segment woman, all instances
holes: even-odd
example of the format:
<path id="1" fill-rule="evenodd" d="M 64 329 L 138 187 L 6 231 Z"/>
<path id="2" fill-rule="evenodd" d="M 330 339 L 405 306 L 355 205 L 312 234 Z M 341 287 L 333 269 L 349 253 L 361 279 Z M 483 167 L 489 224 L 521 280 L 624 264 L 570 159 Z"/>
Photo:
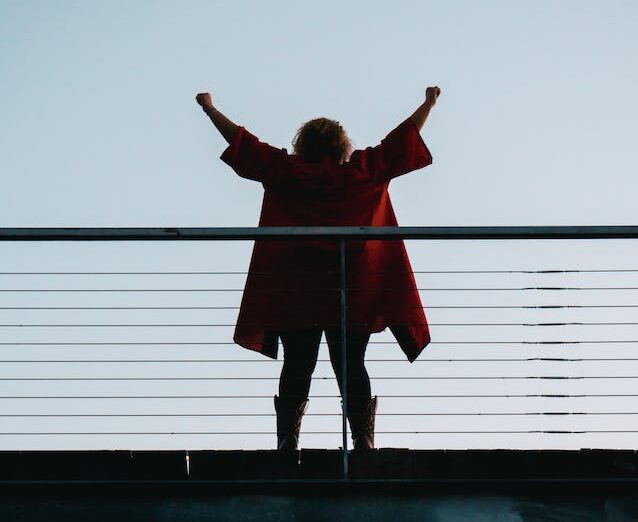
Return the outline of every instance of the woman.
<path id="1" fill-rule="evenodd" d="M 299 129 L 293 143 L 293 155 L 262 142 L 244 128 L 235 124 L 213 106 L 210 93 L 199 93 L 195 98 L 230 146 L 220 156 L 239 176 L 261 182 L 265 190 L 259 226 L 397 226 L 387 188 L 392 178 L 431 164 L 432 158 L 419 133 L 440 93 L 439 87 L 427 87 L 424 102 L 375 147 L 353 151 L 347 134 L 338 122 L 324 118 L 309 121 Z M 321 335 L 325 332 L 332 365 L 342 394 L 340 346 L 339 336 L 338 247 L 335 241 L 299 240 L 257 240 L 255 244 L 234 337 L 235 343 L 273 358 L 277 358 L 278 338 L 282 341 L 284 361 L 276 401 L 278 450 L 297 450 L 301 419 L 307 406 L 311 377 L 316 364 Z M 355 449 L 373 449 L 377 398 L 372 398 L 369 378 L 364 365 L 365 352 L 370 334 L 389 327 L 409 361 L 413 362 L 430 340 L 428 327 L 405 248 L 402 240 L 351 241 L 346 248 L 347 313 L 346 328 L 347 413 Z"/>

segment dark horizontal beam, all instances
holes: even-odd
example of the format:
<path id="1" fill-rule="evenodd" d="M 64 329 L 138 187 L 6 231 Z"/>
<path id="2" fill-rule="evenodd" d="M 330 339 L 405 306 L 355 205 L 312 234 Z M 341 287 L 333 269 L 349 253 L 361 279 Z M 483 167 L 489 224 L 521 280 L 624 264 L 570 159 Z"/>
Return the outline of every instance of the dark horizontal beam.
<path id="1" fill-rule="evenodd" d="M 324 239 L 418 239 L 441 240 L 576 239 L 589 239 L 638 238 L 638 226 L 501 226 L 493 227 L 474 226 L 472 227 L 251 227 L 215 227 L 165 228 L 160 227 L 132 228 L 0 228 L 0 241 L 75 241 L 186 240 L 241 240 L 307 238 Z"/>
<path id="2" fill-rule="evenodd" d="M 255 450 L 135 451 L 120 450 L 90 451 L 0 451 L 0 490 L 8 484 L 32 484 L 38 482 L 63 482 L 138 481 L 155 482 L 212 481 L 234 483 L 285 481 L 298 483 L 323 481 L 344 483 L 341 473 L 341 450 L 303 448 L 299 454 L 284 455 L 274 450 Z M 478 481 L 503 482 L 507 481 L 574 482 L 590 480 L 633 483 L 638 483 L 638 456 L 634 450 L 412 450 L 393 448 L 382 448 L 363 453 L 350 452 L 351 473 L 350 480 L 392 482 Z"/>

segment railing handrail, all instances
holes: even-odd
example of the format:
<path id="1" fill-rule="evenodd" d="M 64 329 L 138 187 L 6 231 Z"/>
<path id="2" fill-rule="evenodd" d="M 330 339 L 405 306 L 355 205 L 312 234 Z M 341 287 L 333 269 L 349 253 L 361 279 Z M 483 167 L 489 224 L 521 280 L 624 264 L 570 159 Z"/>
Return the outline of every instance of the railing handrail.
<path id="1" fill-rule="evenodd" d="M 0 241 L 40 241 L 53 240 L 57 241 L 156 240 L 238 240 L 302 238 L 331 239 L 393 239 L 468 240 L 549 239 L 593 239 L 638 238 L 638 226 L 628 225 L 617 226 L 441 226 L 433 227 L 417 226 L 387 227 L 368 227 L 348 226 L 344 227 L 322 226 L 276 227 L 97 227 L 70 228 L 34 227 L 0 228 Z"/>
<path id="2" fill-rule="evenodd" d="M 504 226 L 416 227 L 338 227 L 316 226 L 292 227 L 39 227 L 0 228 L 0 241 L 10 242 L 29 241 L 175 241 L 284 240 L 298 240 L 309 239 L 333 241 L 339 245 L 339 327 L 342 393 L 341 398 L 342 470 L 344 480 L 349 478 L 347 415 L 347 352 L 346 253 L 347 240 L 463 240 L 634 239 L 638 238 L 638 226 L 621 225 L 617 226 Z M 561 374 L 531 376 L 527 374 L 513 376 L 483 377 L 448 375 L 425 378 L 450 379 L 541 379 L 636 379 L 635 375 L 581 375 L 565 377 Z M 233 326 L 230 324 L 83 324 L 56 324 L 63 327 L 79 326 L 94 327 L 117 326 L 133 327 L 178 326 Z M 529 429 L 521 431 L 499 431 L 493 433 L 608 433 L 606 430 L 558 430 L 538 431 Z M 90 380 L 184 380 L 184 377 L 107 377 L 97 376 Z M 14 323 L 0 324 L 1 328 L 53 327 L 48 323 Z M 88 380 L 83 377 L 27 378 L 11 376 L 1 380 L 39 380 Z M 525 415 L 546 415 L 587 414 L 571 409 L 563 411 L 524 412 Z M 171 434 L 230 435 L 240 432 L 195 431 L 189 432 L 178 431 Z M 571 290 L 576 288 L 552 287 L 505 288 L 511 290 Z M 485 430 L 467 431 L 416 431 L 410 433 L 491 433 Z M 7 288 L 7 292 L 41 292 L 62 290 L 34 288 L 25 289 Z M 625 288 L 606 287 L 578 288 L 593 290 L 635 290 L 634 286 Z M 634 415 L 635 412 L 615 410 L 601 414 L 620 415 Z M 207 377 L 187 377 L 191 379 L 240 379 L 237 377 Z M 1 435 L 38 435 L 30 432 L 1 433 Z M 96 432 L 92 434 L 132 434 L 136 432 Z M 611 430 L 609 433 L 635 433 L 635 430 Z M 539 324 L 568 325 L 565 320 Z M 136 289 L 113 289 L 117 291 L 149 291 Z M 458 290 L 459 288 L 437 288 L 433 290 Z M 62 432 L 47 432 L 46 435 L 62 435 Z M 222 291 L 242 291 L 235 288 L 226 288 Z M 458 325 L 449 324 L 445 326 L 475 326 L 471 324 Z M 480 287 L 469 290 L 496 290 Z M 180 288 L 167 291 L 194 291 Z M 105 290 L 84 289 L 89 293 Z M 376 378 L 396 379 L 395 375 Z M 564 339 L 549 342 L 568 343 Z M 513 326 L 501 322 L 497 325 Z M 216 291 L 207 288 L 203 291 Z M 324 431 L 316 433 L 333 433 Z M 498 340 L 489 343 L 502 342 Z"/>

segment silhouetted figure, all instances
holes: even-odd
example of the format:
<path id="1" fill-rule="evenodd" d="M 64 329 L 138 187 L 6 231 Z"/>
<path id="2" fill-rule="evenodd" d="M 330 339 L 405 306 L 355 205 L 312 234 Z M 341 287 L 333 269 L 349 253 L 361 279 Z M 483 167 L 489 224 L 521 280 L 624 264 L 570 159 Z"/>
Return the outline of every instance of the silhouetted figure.
<path id="1" fill-rule="evenodd" d="M 431 164 L 432 158 L 419 133 L 440 93 L 439 87 L 427 87 L 425 101 L 376 146 L 353 151 L 347 134 L 338 122 L 325 118 L 314 119 L 301 126 L 293 142 L 293 154 L 262 142 L 243 127 L 237 126 L 213 106 L 210 94 L 201 92 L 195 98 L 229 144 L 221 157 L 239 176 L 261 182 L 265 190 L 259 226 L 397 226 L 388 190 L 390 179 Z M 297 450 L 301 419 L 307 406 L 311 377 L 316 364 L 321 336 L 325 332 L 332 365 L 342 394 L 339 327 L 338 246 L 334 240 L 256 240 L 234 336 L 235 343 L 273 358 L 277 358 L 278 338 L 282 341 L 284 361 L 279 383 L 279 395 L 274 397 L 277 420 L 278 450 Z M 413 362 L 430 341 L 429 331 L 403 240 L 350 240 L 346 247 L 347 315 L 347 413 L 355 449 L 374 448 L 374 427 L 377 399 L 371 396 L 370 380 L 364 364 L 365 353 L 370 334 L 389 327 L 409 361 Z"/>

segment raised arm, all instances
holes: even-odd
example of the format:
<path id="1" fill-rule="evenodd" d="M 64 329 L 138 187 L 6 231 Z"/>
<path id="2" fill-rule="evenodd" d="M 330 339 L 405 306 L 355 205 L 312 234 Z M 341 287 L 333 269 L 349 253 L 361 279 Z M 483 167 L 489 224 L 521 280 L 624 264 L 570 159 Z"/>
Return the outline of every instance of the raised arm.
<path id="1" fill-rule="evenodd" d="M 376 146 L 354 151 L 350 158 L 350 164 L 357 166 L 374 180 L 384 182 L 401 175 L 426 166 L 432 164 L 432 157 L 419 132 L 424 124 L 441 91 L 437 86 L 426 88 L 426 99 L 414 112 L 411 116 L 404 120 L 394 129 Z"/>
<path id="2" fill-rule="evenodd" d="M 215 126 L 222 135 L 226 141 L 230 144 L 237 130 L 238 126 L 213 106 L 211 95 L 208 93 L 199 93 L 196 97 L 197 103 L 201 106 L 203 110 L 210 118 Z"/>
<path id="3" fill-rule="evenodd" d="M 422 105 L 420 105 L 410 117 L 420 131 L 425 123 L 433 106 L 434 106 L 441 91 L 438 86 L 426 88 L 426 98 Z"/>
<path id="4" fill-rule="evenodd" d="M 200 93 L 196 95 L 196 100 L 227 142 L 228 146 L 219 158 L 233 168 L 239 176 L 264 183 L 274 183 L 285 173 L 288 155 L 286 149 L 279 149 L 259 140 L 242 126 L 238 126 L 213 106 L 211 95 L 207 93 Z"/>

